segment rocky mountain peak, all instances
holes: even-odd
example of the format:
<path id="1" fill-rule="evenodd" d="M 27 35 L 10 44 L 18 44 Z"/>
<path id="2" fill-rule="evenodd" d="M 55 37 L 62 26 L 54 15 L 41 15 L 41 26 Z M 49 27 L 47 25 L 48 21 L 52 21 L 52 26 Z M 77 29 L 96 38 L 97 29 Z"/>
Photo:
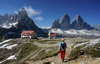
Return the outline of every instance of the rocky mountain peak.
<path id="1" fill-rule="evenodd" d="M 8 16 L 7 12 L 4 16 L 3 14 L 4 17 L 8 17 Z"/>
<path id="2" fill-rule="evenodd" d="M 80 15 L 76 15 L 73 21 L 72 22 L 71 27 L 75 29 L 88 29 L 89 30 L 94 29 L 94 28 L 90 26 L 90 25 L 85 22 L 84 21 L 81 17 Z"/>
<path id="3" fill-rule="evenodd" d="M 52 28 L 60 28 L 59 19 L 58 17 L 52 24 Z"/>
<path id="4" fill-rule="evenodd" d="M 28 15 L 25 9 L 26 8 L 24 8 L 20 9 L 20 11 L 18 13 L 19 16 L 24 18 L 27 17 L 28 17 Z"/>
<path id="5" fill-rule="evenodd" d="M 70 18 L 67 13 L 65 13 L 60 22 L 60 24 L 70 19 Z"/>
<path id="6" fill-rule="evenodd" d="M 57 18 L 56 21 L 57 22 L 59 23 L 59 18 Z"/>
<path id="7" fill-rule="evenodd" d="M 61 20 L 60 23 L 62 29 L 69 28 L 70 26 L 70 18 L 68 14 L 64 14 L 64 15 Z"/>
<path id="8" fill-rule="evenodd" d="M 52 28 L 55 28 L 60 27 L 62 29 L 67 29 L 65 28 L 72 29 L 87 29 L 90 30 L 95 28 L 93 27 L 92 27 L 88 24 L 85 22 L 84 21 L 81 17 L 80 15 L 76 15 L 74 19 L 70 25 L 70 18 L 68 14 L 64 14 L 64 15 L 61 20 L 59 24 L 57 23 L 59 22 L 54 21 L 52 24 Z"/>
<path id="9" fill-rule="evenodd" d="M 78 22 L 83 23 L 84 22 L 80 15 L 76 15 L 73 21 L 72 20 L 72 24 L 74 22 Z"/>

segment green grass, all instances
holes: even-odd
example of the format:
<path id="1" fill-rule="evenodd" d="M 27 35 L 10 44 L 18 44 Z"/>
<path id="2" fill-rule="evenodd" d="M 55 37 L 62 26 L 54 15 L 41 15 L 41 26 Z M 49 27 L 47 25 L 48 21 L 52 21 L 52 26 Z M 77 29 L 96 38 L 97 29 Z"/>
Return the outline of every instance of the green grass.
<path id="1" fill-rule="evenodd" d="M 85 54 L 90 55 L 92 55 L 90 56 L 97 58 L 95 57 L 100 57 L 100 47 L 99 49 L 100 45 L 100 44 L 96 46 L 95 46 L 90 49 L 85 49 L 84 52 L 85 50 Z"/>
<path id="2" fill-rule="evenodd" d="M 80 49 L 81 49 L 81 48 L 86 46 L 86 43 L 85 45 L 77 47 L 72 50 L 70 55 L 68 56 L 71 58 L 77 58 L 81 55 L 83 55 L 84 51 L 82 53 Z"/>
<path id="3" fill-rule="evenodd" d="M 60 43 L 60 40 L 51 39 L 49 40 L 39 40 L 36 42 L 40 43 L 49 44 L 53 44 L 57 43 L 58 40 Z"/>
<path id="4" fill-rule="evenodd" d="M 10 64 L 10 63 L 15 61 L 13 58 L 12 60 L 8 60 L 0 64 Z"/>
<path id="5" fill-rule="evenodd" d="M 18 57 L 18 59 L 20 59 L 24 58 L 29 55 L 29 54 L 37 49 L 37 46 L 31 43 L 26 43 L 22 48 L 22 49 Z"/>
<path id="6" fill-rule="evenodd" d="M 80 44 L 84 42 L 90 42 L 88 41 L 77 41 L 77 43 L 76 41 L 72 47 L 73 48 L 76 44 Z"/>
<path id="7" fill-rule="evenodd" d="M 36 41 L 38 41 L 38 39 L 30 39 L 30 42 L 33 43 Z"/>
<path id="8" fill-rule="evenodd" d="M 79 42 L 75 42 L 75 44 L 79 44 L 85 42 L 89 42 L 87 41 L 77 41 Z"/>
<path id="9" fill-rule="evenodd" d="M 2 40 L 4 39 L 0 39 L 0 42 L 4 41 Z"/>
<path id="10" fill-rule="evenodd" d="M 79 50 L 82 48 L 86 46 L 86 43 L 85 45 L 77 47 L 72 50 L 70 55 L 68 56 L 71 58 L 77 58 L 82 55 L 91 55 L 91 56 L 96 58 L 99 57 L 100 57 L 100 47 L 99 49 L 100 45 L 100 44 L 95 46 L 94 47 L 82 50 Z M 81 51 L 82 51 L 82 52 L 81 53 Z"/>
<path id="11" fill-rule="evenodd" d="M 39 53 L 36 57 L 37 58 L 33 59 L 34 61 L 37 60 L 42 60 L 46 58 L 51 57 L 57 55 L 58 55 L 59 52 L 57 48 L 56 49 L 52 49 L 52 50 L 47 52 L 44 50 Z"/>

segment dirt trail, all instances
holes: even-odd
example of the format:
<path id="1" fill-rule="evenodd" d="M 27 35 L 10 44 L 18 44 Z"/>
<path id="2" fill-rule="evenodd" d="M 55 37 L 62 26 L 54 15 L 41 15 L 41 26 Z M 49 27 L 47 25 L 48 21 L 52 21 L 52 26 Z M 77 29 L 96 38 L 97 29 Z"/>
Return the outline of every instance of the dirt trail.
<path id="1" fill-rule="evenodd" d="M 33 43 L 39 47 L 52 47 L 59 46 L 58 42 L 57 44 L 44 44 L 35 42 Z"/>
<path id="2" fill-rule="evenodd" d="M 56 56 L 44 59 L 44 61 L 43 59 L 41 63 L 41 61 L 39 62 L 42 64 L 42 62 L 46 62 L 49 61 L 55 64 L 64 64 L 68 62 L 68 60 L 69 60 L 71 59 L 67 56 L 69 55 L 72 48 L 70 47 L 74 44 L 72 43 L 67 43 L 67 47 L 65 56 L 65 60 L 64 61 L 66 62 L 62 62 L 60 56 L 60 54 L 59 54 Z M 34 64 L 36 64 L 35 62 Z"/>

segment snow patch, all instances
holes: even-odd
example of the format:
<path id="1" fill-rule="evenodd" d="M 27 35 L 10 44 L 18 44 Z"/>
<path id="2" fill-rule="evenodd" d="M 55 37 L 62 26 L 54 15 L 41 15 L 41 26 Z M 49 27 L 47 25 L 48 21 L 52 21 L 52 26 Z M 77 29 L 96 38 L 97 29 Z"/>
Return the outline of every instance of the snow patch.
<path id="1" fill-rule="evenodd" d="M 11 55 L 11 56 L 7 58 L 7 60 L 16 59 L 18 58 L 14 57 L 17 55 Z"/>
<path id="2" fill-rule="evenodd" d="M 94 50 L 98 51 L 97 50 L 99 49 L 94 48 Z"/>
<path id="3" fill-rule="evenodd" d="M 4 48 L 11 49 L 19 44 L 14 44 L 12 45 L 7 46 Z"/>
<path id="4" fill-rule="evenodd" d="M 18 24 L 19 23 L 17 22 L 11 24 L 15 27 L 17 23 Z"/>
<path id="5" fill-rule="evenodd" d="M 84 42 L 86 43 L 77 44 L 72 48 L 74 48 L 84 45 L 90 43 L 88 42 Z"/>
<path id="6" fill-rule="evenodd" d="M 0 47 L 0 48 L 4 48 L 11 49 L 19 44 L 8 45 L 11 43 L 8 44 L 5 44 Z"/>
<path id="7" fill-rule="evenodd" d="M 80 49 L 83 50 L 88 48 L 93 47 L 96 45 L 100 44 L 100 38 L 94 40 L 92 40 L 88 42 L 80 43 L 82 44 L 77 44 L 72 48 L 75 48 L 81 46 L 85 44 L 88 44 L 84 47 Z M 95 47 L 94 50 L 97 50 Z M 99 46 L 98 48 L 100 48 Z"/>
<path id="8" fill-rule="evenodd" d="M 18 59 L 16 57 L 16 54 L 14 55 L 9 56 L 6 60 L 2 61 L 0 61 L 0 64 L 8 60 L 14 59 Z"/>
<path id="9" fill-rule="evenodd" d="M 10 44 L 9 42 L 9 44 L 5 44 L 0 47 L 0 48 L 4 48 L 8 45 Z"/>
<path id="10" fill-rule="evenodd" d="M 13 19 L 11 16 L 11 21 Z"/>
<path id="11" fill-rule="evenodd" d="M 12 25 L 9 24 L 8 26 L 5 22 L 2 27 L 3 28 L 11 28 Z"/>
<path id="12" fill-rule="evenodd" d="M 11 28 L 13 25 L 15 28 L 16 24 L 18 24 L 18 22 L 12 23 L 8 23 L 8 21 L 2 25 L 2 28 Z"/>
<path id="13" fill-rule="evenodd" d="M 46 49 L 47 50 L 45 50 L 47 54 L 48 52 L 54 50 L 52 49 Z"/>
<path id="14" fill-rule="evenodd" d="M 55 33 L 64 34 L 64 31 L 60 29 L 54 29 L 56 28 L 50 30 L 52 31 L 50 32 Z"/>
<path id="15" fill-rule="evenodd" d="M 0 42 L 0 45 L 4 43 L 8 42 L 13 39 L 9 39 L 7 40 L 6 40 L 2 42 Z"/>
<path id="16" fill-rule="evenodd" d="M 66 34 L 77 35 L 91 35 L 100 36 L 100 31 L 90 30 L 83 29 L 81 30 L 77 30 L 73 29 L 65 30 L 53 28 L 52 27 L 51 32 L 61 34 L 68 35 Z"/>
<path id="17" fill-rule="evenodd" d="M 88 45 L 82 48 L 81 50 L 86 49 L 89 47 L 93 47 L 98 44 L 100 44 L 100 38 L 93 40 L 90 41 Z"/>
<path id="18" fill-rule="evenodd" d="M 98 60 L 100 60 L 100 58 L 95 58 Z"/>

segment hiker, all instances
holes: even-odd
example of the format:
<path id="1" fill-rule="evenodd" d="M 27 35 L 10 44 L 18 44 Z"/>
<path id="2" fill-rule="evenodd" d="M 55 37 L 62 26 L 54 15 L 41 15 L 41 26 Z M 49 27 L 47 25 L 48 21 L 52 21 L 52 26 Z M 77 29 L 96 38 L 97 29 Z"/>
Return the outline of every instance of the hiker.
<path id="1" fill-rule="evenodd" d="M 62 38 L 62 41 L 59 45 L 59 50 L 61 57 L 63 63 L 64 61 L 65 54 L 67 46 L 68 45 L 64 42 L 64 38 Z"/>

